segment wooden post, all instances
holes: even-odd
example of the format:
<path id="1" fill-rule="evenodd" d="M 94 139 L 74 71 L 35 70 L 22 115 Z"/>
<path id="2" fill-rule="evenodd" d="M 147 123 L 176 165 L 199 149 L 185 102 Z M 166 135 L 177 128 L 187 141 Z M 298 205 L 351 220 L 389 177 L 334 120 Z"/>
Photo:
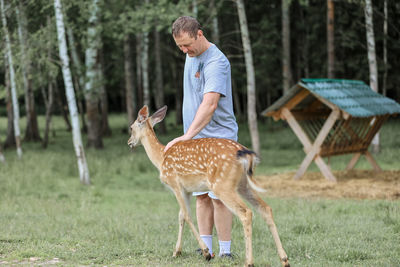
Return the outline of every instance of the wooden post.
<path id="1" fill-rule="evenodd" d="M 313 160 L 314 160 L 317 165 L 325 177 L 327 179 L 331 181 L 336 182 L 336 178 L 332 173 L 330 169 L 319 155 L 320 149 L 323 142 L 327 136 L 334 125 L 340 114 L 339 109 L 335 108 L 331 113 L 321 129 L 313 144 L 311 142 L 303 130 L 289 110 L 290 109 L 284 108 L 282 110 L 282 114 L 287 121 L 289 125 L 292 129 L 303 145 L 305 151 L 307 155 L 301 164 L 299 169 L 295 175 L 293 179 L 298 179 L 302 177 Z"/>
<path id="2" fill-rule="evenodd" d="M 382 170 L 373 157 L 367 150 L 364 154 L 366 158 L 372 166 L 376 172 L 381 172 Z"/>
<path id="3" fill-rule="evenodd" d="M 361 153 L 355 153 L 352 158 L 348 164 L 346 168 L 347 171 L 352 170 L 358 161 L 361 155 Z"/>

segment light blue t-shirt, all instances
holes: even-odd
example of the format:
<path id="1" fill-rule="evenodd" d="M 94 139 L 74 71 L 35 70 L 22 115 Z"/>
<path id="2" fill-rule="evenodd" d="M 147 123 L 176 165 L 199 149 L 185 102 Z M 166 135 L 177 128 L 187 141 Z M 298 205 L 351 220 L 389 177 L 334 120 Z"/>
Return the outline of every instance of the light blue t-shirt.
<path id="1" fill-rule="evenodd" d="M 238 128 L 233 110 L 230 63 L 224 54 L 212 43 L 209 48 L 200 55 L 196 57 L 189 57 L 187 54 L 184 71 L 184 88 L 183 111 L 183 116 L 184 132 L 186 132 L 191 124 L 202 101 L 204 93 L 212 92 L 216 92 L 220 94 L 220 99 L 217 107 L 209 124 L 198 133 L 194 138 L 207 138 L 211 137 L 231 139 L 237 141 L 237 134 Z"/>

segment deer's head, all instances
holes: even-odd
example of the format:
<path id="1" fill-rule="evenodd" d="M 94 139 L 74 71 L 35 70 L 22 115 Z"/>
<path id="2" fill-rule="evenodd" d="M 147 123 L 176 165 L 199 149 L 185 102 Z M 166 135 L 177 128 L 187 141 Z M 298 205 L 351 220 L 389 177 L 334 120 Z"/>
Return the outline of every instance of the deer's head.
<path id="1" fill-rule="evenodd" d="M 164 106 L 157 111 L 151 116 L 149 118 L 149 113 L 147 105 L 146 105 L 142 107 L 138 113 L 138 116 L 136 120 L 131 126 L 130 128 L 131 132 L 131 136 L 128 141 L 128 145 L 132 148 L 136 147 L 140 142 L 142 138 L 146 133 L 146 129 L 153 128 L 155 124 L 163 120 L 166 114 L 167 108 L 167 106 Z"/>

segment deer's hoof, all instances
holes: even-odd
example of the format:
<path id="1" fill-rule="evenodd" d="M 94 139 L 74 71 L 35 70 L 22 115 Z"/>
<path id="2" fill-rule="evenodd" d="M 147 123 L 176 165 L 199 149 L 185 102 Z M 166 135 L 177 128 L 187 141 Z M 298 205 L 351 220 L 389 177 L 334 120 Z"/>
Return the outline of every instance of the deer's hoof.
<path id="1" fill-rule="evenodd" d="M 204 257 L 207 261 L 210 261 L 212 257 L 210 253 L 209 252 L 208 248 L 207 248 L 203 250 L 202 249 L 202 253 Z"/>
<path id="2" fill-rule="evenodd" d="M 281 259 L 282 263 L 283 266 L 286 267 L 290 267 L 290 265 L 289 261 L 287 257 Z"/>
<path id="3" fill-rule="evenodd" d="M 173 256 L 173 257 L 177 257 L 181 256 L 182 252 L 180 251 L 174 251 Z"/>
<path id="4" fill-rule="evenodd" d="M 210 261 L 212 257 L 210 253 L 208 251 L 207 254 L 204 255 L 205 259 L 208 261 Z"/>

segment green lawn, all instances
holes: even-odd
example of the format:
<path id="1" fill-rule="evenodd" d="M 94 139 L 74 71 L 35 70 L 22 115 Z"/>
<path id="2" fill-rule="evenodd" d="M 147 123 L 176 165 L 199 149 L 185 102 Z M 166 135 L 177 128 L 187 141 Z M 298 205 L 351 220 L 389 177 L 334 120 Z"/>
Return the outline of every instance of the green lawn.
<path id="1" fill-rule="evenodd" d="M 5 150 L 7 165 L 0 165 L 0 264 L 43 265 L 78 266 L 86 265 L 113 266 L 242 266 L 244 259 L 244 245 L 242 227 L 235 218 L 232 249 L 237 257 L 233 262 L 214 258 L 209 264 L 193 252 L 198 247 L 188 228 L 185 229 L 182 258 L 172 258 L 178 230 L 178 206 L 172 193 L 160 183 L 157 171 L 151 164 L 141 147 L 132 152 L 127 145 L 128 134 L 123 132 L 125 118 L 114 114 L 110 119 L 113 129 L 113 137 L 104 139 L 106 150 L 86 150 L 92 183 L 91 187 L 79 184 L 76 160 L 72 145 L 72 138 L 65 128 L 60 118 L 55 118 L 54 130 L 57 136 L 52 137 L 48 149 L 43 150 L 39 144 L 23 143 L 23 160 L 17 159 L 15 150 Z M 400 266 L 400 201 L 342 199 L 338 200 L 289 198 L 285 199 L 270 198 L 266 194 L 264 198 L 272 207 L 283 245 L 293 266 Z M 296 170 L 304 156 L 301 146 L 288 127 L 278 124 L 260 124 L 260 134 L 262 141 L 262 161 L 257 170 L 257 174 L 268 174 Z M 400 147 L 400 121 L 390 120 L 381 131 L 382 152 L 375 156 L 382 169 L 399 169 Z M 279 261 L 271 235 L 259 215 L 254 218 L 253 245 L 256 266 L 280 266 Z M 332 159 L 333 169 L 342 169 L 347 160 L 346 156 Z M 241 125 L 240 141 L 246 145 L 250 145 L 245 124 Z M 168 135 L 160 138 L 164 143 L 180 133 L 180 129 L 172 127 Z M 4 140 L 6 120 L 0 118 L 0 135 Z M 370 168 L 367 162 L 361 161 L 357 168 Z M 214 239 L 214 249 L 218 251 L 217 239 Z M 44 125 L 42 117 L 39 125 Z"/>

